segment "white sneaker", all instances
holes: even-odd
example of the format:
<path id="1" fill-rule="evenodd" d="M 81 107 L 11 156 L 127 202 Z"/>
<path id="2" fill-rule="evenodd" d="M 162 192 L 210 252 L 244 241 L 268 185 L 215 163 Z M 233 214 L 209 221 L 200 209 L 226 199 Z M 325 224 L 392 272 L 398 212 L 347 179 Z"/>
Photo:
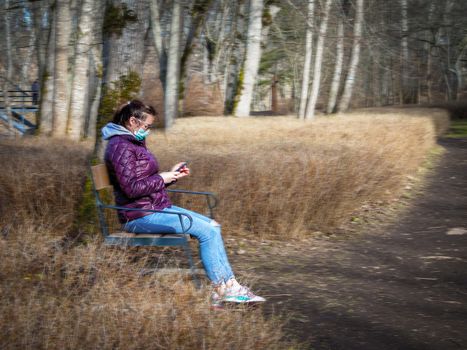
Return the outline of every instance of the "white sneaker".
<path id="1" fill-rule="evenodd" d="M 222 299 L 217 292 L 213 291 L 211 294 L 211 307 L 216 308 L 222 308 L 222 304 L 223 300 Z"/>
<path id="2" fill-rule="evenodd" d="M 241 303 L 247 303 L 264 302 L 267 300 L 264 298 L 256 295 L 248 288 L 244 286 L 240 286 L 239 288 L 227 288 L 222 298 L 222 300 L 226 302 Z"/>

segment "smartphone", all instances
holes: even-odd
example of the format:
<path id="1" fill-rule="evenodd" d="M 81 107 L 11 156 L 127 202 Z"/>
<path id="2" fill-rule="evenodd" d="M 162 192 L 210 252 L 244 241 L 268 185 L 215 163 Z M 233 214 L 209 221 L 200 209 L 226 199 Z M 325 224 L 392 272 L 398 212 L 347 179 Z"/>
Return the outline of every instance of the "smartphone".
<path id="1" fill-rule="evenodd" d="M 186 166 L 187 166 L 188 163 L 187 162 L 183 162 L 176 170 L 176 172 L 180 172 L 180 170 L 184 168 Z"/>

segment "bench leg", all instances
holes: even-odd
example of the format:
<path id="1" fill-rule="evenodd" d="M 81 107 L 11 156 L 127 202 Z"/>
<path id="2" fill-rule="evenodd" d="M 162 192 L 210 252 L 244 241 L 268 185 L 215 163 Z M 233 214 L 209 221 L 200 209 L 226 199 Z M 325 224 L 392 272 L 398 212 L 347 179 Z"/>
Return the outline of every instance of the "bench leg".
<path id="1" fill-rule="evenodd" d="M 187 240 L 183 246 L 184 251 L 186 256 L 187 256 L 190 267 L 192 277 L 196 288 L 199 289 L 200 289 L 201 285 L 199 279 L 196 274 L 194 265 L 191 252 L 191 248 L 190 248 L 188 240 Z"/>

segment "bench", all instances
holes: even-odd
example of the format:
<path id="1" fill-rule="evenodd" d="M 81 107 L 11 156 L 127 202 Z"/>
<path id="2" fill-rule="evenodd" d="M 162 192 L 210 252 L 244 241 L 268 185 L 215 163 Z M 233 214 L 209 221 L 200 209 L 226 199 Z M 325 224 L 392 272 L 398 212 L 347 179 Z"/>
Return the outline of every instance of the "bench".
<path id="1" fill-rule="evenodd" d="M 175 212 L 134 208 L 127 208 L 105 203 L 112 202 L 113 198 L 106 200 L 101 196 L 101 192 L 106 191 L 107 196 L 113 197 L 113 187 L 110 181 L 106 164 L 90 165 L 90 172 L 96 204 L 100 229 L 104 239 L 104 244 L 108 246 L 120 246 L 124 247 L 133 246 L 156 246 L 160 247 L 173 246 L 180 246 L 182 247 L 190 265 L 190 273 L 197 288 L 201 285 L 197 277 L 189 244 L 189 230 L 192 224 L 192 218 L 189 214 Z M 151 213 L 159 212 L 165 215 L 178 215 L 182 228 L 182 234 L 172 234 L 174 233 L 141 234 L 126 232 L 121 229 L 117 230 L 112 230 L 109 224 L 109 219 L 105 214 L 105 210 L 143 211 Z M 205 196 L 210 218 L 213 218 L 213 210 L 217 204 L 217 198 L 212 192 L 206 192 L 192 191 L 177 189 L 167 189 L 167 192 L 192 195 Z M 188 228 L 184 223 L 183 216 L 189 220 Z"/>

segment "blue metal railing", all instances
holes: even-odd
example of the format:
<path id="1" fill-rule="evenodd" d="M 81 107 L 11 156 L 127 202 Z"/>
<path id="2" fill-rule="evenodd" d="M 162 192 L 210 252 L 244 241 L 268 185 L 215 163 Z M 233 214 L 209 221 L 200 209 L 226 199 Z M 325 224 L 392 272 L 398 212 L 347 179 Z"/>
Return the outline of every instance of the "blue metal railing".
<path id="1" fill-rule="evenodd" d="M 20 89 L 16 90 L 7 90 L 8 95 L 8 99 L 11 107 L 33 108 L 37 108 L 38 100 L 38 93 L 31 90 L 23 90 Z M 5 98 L 4 93 L 0 90 L 0 108 L 5 107 Z"/>
<path id="2" fill-rule="evenodd" d="M 15 90 L 8 90 L 8 99 L 11 112 L 11 119 L 6 112 L 5 99 L 3 91 L 0 91 L 0 121 L 9 124 L 21 134 L 32 134 L 36 128 L 35 124 L 26 119 L 23 113 L 36 112 L 38 111 L 38 93 L 32 90 L 28 91 L 19 89 Z"/>

